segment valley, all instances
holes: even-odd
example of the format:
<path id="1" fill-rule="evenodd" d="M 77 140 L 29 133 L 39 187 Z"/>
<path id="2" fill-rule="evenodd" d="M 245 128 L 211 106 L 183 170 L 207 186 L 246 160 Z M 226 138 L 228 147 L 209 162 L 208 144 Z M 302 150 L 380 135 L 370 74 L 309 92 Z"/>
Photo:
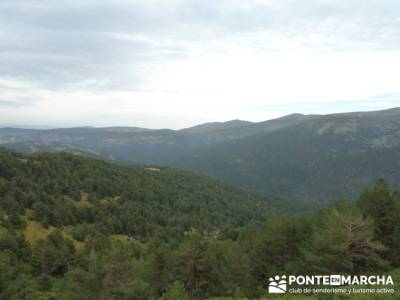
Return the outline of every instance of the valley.
<path id="1" fill-rule="evenodd" d="M 233 185 L 269 195 L 274 195 L 299 201 L 311 202 L 316 205 L 328 203 L 338 198 L 353 198 L 361 191 L 381 178 L 387 181 L 396 188 L 400 187 L 400 150 L 400 109 L 399 108 L 373 112 L 360 112 L 325 115 L 309 115 L 293 114 L 277 119 L 255 123 L 237 120 L 220 123 L 209 123 L 179 130 L 154 130 L 132 127 L 88 128 L 72 128 L 45 130 L 5 128 L 0 129 L 0 145 L 25 153 L 63 151 L 125 164 L 141 164 L 169 166 L 208 175 Z"/>

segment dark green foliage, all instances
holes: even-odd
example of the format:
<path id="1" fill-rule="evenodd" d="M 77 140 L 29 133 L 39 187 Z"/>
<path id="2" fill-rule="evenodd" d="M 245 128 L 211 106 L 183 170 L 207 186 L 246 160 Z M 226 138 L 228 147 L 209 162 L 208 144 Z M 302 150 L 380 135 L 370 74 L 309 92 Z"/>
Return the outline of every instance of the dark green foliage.
<path id="1" fill-rule="evenodd" d="M 113 300 L 134 299 L 206 299 L 217 296 L 259 298 L 265 293 L 265 282 L 269 276 L 280 274 L 312 273 L 363 274 L 370 272 L 382 272 L 399 265 L 400 229 L 399 215 L 400 197 L 381 180 L 374 188 L 363 193 L 357 203 L 342 201 L 308 216 L 272 216 L 269 207 L 274 202 L 243 191 L 233 189 L 204 177 L 164 168 L 159 171 L 146 170 L 141 167 L 122 167 L 64 154 L 23 156 L 7 151 L 0 152 L 0 299 L 50 299 L 73 300 L 109 299 Z M 33 224 L 40 229 L 41 237 L 28 242 L 25 235 Z"/>
<path id="2" fill-rule="evenodd" d="M 254 267 L 254 274 L 256 279 L 260 282 L 265 281 L 271 275 L 283 273 L 295 273 L 301 259 L 300 250 L 304 243 L 310 232 L 310 228 L 306 221 L 302 219 L 276 218 L 266 222 L 264 226 L 257 235 L 254 247 L 250 252 Z"/>
<path id="3" fill-rule="evenodd" d="M 43 274 L 51 275 L 56 277 L 60 277 L 64 275 L 68 270 L 69 265 L 74 262 L 75 256 L 74 258 L 75 249 L 71 241 L 64 239 L 60 232 L 57 231 L 53 233 L 45 240 L 40 241 L 35 245 L 32 257 L 32 264 L 34 268 L 34 273 L 38 275 Z"/>
<path id="4" fill-rule="evenodd" d="M 97 224 L 104 234 L 127 234 L 143 239 L 156 235 L 163 239 L 182 238 L 185 231 L 196 228 L 204 232 L 218 231 L 222 235 L 234 228 L 245 225 L 252 219 L 262 220 L 267 214 L 272 202 L 267 199 L 245 191 L 234 189 L 209 178 L 167 168 L 160 169 L 150 169 L 142 167 L 124 167 L 66 154 L 23 156 L 1 149 L 0 158 L 1 179 L 0 184 L 3 195 L 0 200 L 2 209 L 8 214 L 10 224 L 21 229 L 25 224 L 17 217 L 27 208 L 34 209 L 34 217 L 46 227 L 51 225 L 56 227 L 83 224 Z M 80 235 L 80 239 L 84 238 L 84 229 L 80 229 Z"/>
<path id="5" fill-rule="evenodd" d="M 311 265 L 310 271 L 318 270 L 321 274 L 328 274 L 333 271 L 338 273 L 345 272 L 348 274 L 362 274 L 360 273 L 376 270 L 385 270 L 388 266 L 388 261 L 384 260 L 381 255 L 384 249 L 382 242 L 374 238 L 374 227 L 372 221 L 369 217 L 364 218 L 360 210 L 353 205 L 345 201 L 342 201 L 327 209 L 322 210 L 315 223 L 313 228 L 311 237 L 303 251 L 305 258 L 305 268 Z"/>
<path id="6" fill-rule="evenodd" d="M 175 265 L 171 264 L 172 261 L 172 252 L 170 248 L 166 245 L 157 240 L 153 240 L 148 243 L 148 249 L 151 254 L 148 257 L 148 273 L 147 280 L 152 287 L 156 293 L 158 297 L 161 297 L 167 286 L 172 278 L 171 270 L 173 270 Z"/>
<path id="7" fill-rule="evenodd" d="M 209 289 L 211 268 L 211 264 L 207 256 L 208 244 L 208 240 L 196 232 L 192 232 L 189 236 L 182 244 L 179 252 L 178 263 L 178 272 L 182 281 L 183 281 L 185 287 L 191 297 L 196 299 L 203 295 L 204 296 Z"/>
<path id="8" fill-rule="evenodd" d="M 400 266 L 399 253 L 399 241 L 400 219 L 400 194 L 397 192 L 392 192 L 384 181 L 380 180 L 373 189 L 369 189 L 361 194 L 358 204 L 364 214 L 372 218 L 374 225 L 374 237 L 382 242 L 386 246 L 386 250 L 384 252 L 384 256 L 392 261 L 395 266 Z"/>
<path id="9" fill-rule="evenodd" d="M 168 286 L 164 295 L 164 299 L 167 300 L 174 300 L 178 299 L 183 300 L 188 300 L 190 299 L 188 294 L 185 289 L 184 285 L 180 282 L 179 281 L 175 281 L 175 282 Z"/>

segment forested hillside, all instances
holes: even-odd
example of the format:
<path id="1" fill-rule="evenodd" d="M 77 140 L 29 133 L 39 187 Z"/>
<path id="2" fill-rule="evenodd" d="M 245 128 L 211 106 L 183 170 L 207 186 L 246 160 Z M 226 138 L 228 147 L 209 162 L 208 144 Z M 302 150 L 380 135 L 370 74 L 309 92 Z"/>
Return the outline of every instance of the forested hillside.
<path id="1" fill-rule="evenodd" d="M 156 235 L 177 238 L 193 228 L 206 232 L 215 232 L 222 235 L 234 228 L 245 225 L 251 220 L 263 220 L 269 211 L 272 212 L 271 200 L 251 193 L 233 188 L 207 177 L 168 168 L 138 166 L 132 167 L 119 166 L 68 154 L 41 154 L 30 156 L 22 156 L 6 150 L 1 150 L 0 155 L 1 166 L 0 171 L 0 191 L 5 189 L 4 200 L 6 207 L 10 207 L 15 214 L 9 217 L 15 222 L 19 222 L 18 214 L 24 213 L 24 209 L 34 209 L 36 220 L 46 225 L 63 226 L 97 222 L 110 233 L 119 233 L 130 234 L 142 239 Z"/>
<path id="2" fill-rule="evenodd" d="M 363 189 L 375 183 L 379 178 L 383 178 L 393 186 L 400 188 L 400 119 L 400 109 L 394 109 L 380 112 L 334 114 L 323 116 L 312 116 L 301 118 L 295 125 L 291 124 L 269 132 L 260 132 L 256 134 L 211 146 L 182 156 L 172 164 L 178 167 L 189 169 L 221 179 L 234 185 L 253 189 L 260 192 L 276 194 L 293 199 L 305 199 L 309 202 L 329 203 L 339 198 L 355 198 Z"/>
<path id="3" fill-rule="evenodd" d="M 6 150 L 0 150 L 0 299 L 168 299 L 209 299 L 214 297 L 259 298 L 266 295 L 267 277 L 280 274 L 356 274 L 389 272 L 400 265 L 400 194 L 390 190 L 385 181 L 380 181 L 372 188 L 363 192 L 356 202 L 341 201 L 312 215 L 285 216 L 273 209 L 275 201 L 227 186 L 209 178 L 167 168 L 118 166 L 69 154 L 42 154 L 25 156 Z"/>
<path id="4" fill-rule="evenodd" d="M 180 130 L 153 130 L 131 127 L 99 128 L 74 128 L 43 130 L 0 128 L 0 144 L 24 153 L 65 151 L 101 159 L 134 163 L 165 165 L 202 173 L 236 186 L 252 189 L 259 192 L 276 195 L 296 201 L 304 201 L 318 205 L 331 202 L 340 197 L 355 198 L 364 189 L 373 184 L 381 177 L 396 188 L 400 188 L 400 109 L 396 108 L 377 112 L 360 112 L 325 115 L 311 115 L 293 114 L 273 120 L 254 123 L 237 120 L 204 124 Z"/>

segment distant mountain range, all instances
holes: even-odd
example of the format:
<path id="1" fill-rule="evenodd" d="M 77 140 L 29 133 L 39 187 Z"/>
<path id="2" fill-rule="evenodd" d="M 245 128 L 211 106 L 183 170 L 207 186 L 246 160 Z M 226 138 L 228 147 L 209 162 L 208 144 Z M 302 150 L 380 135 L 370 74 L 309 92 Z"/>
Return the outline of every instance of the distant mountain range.
<path id="1" fill-rule="evenodd" d="M 208 123 L 181 130 L 173 130 L 165 129 L 157 130 L 129 127 L 94 128 L 90 127 L 43 130 L 7 128 L 0 129 L 0 144 L 18 151 L 27 153 L 64 151 L 109 160 L 152 165 L 166 165 L 191 170 L 210 175 L 232 184 L 262 192 L 300 200 L 327 202 L 343 197 L 354 197 L 364 188 L 383 178 L 396 188 L 400 187 L 400 107 L 388 110 L 371 112 L 360 112 L 324 115 L 311 115 L 293 114 L 281 118 L 256 123 L 238 120 L 224 122 Z"/>

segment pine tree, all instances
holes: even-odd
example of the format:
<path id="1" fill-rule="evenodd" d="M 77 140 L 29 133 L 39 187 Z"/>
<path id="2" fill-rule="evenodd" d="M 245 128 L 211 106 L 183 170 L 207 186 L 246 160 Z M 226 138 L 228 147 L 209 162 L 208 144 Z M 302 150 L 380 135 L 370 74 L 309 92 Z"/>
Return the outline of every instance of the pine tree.
<path id="1" fill-rule="evenodd" d="M 184 283 L 178 282 L 180 281 L 175 281 L 167 287 L 167 289 L 163 297 L 164 300 L 188 300 L 190 299 L 188 293 L 187 293 L 183 284 Z"/>
<path id="2" fill-rule="evenodd" d="M 183 243 L 180 250 L 178 265 L 178 271 L 183 282 L 191 298 L 200 298 L 207 291 L 207 287 L 209 283 L 208 277 L 210 268 L 206 254 L 208 246 L 207 240 L 198 233 L 196 232 L 192 232 Z"/>
<path id="3" fill-rule="evenodd" d="M 333 272 L 356 273 L 384 268 L 387 266 L 387 262 L 381 256 L 384 246 L 378 241 L 374 240 L 374 228 L 372 220 L 364 217 L 360 211 L 353 205 L 345 201 L 343 201 L 321 212 L 317 221 L 312 235 L 308 247 L 303 249 L 304 260 L 309 270 L 322 272 L 328 274 Z"/>
<path id="4" fill-rule="evenodd" d="M 385 181 L 381 180 L 380 179 L 373 189 L 364 191 L 361 195 L 358 204 L 364 215 L 372 219 L 374 226 L 374 238 L 380 241 L 385 245 L 386 249 L 384 252 L 385 257 L 391 260 L 395 260 L 399 248 L 396 247 L 398 236 L 397 229 L 400 225 L 400 194 L 397 192 L 392 192 Z"/>

